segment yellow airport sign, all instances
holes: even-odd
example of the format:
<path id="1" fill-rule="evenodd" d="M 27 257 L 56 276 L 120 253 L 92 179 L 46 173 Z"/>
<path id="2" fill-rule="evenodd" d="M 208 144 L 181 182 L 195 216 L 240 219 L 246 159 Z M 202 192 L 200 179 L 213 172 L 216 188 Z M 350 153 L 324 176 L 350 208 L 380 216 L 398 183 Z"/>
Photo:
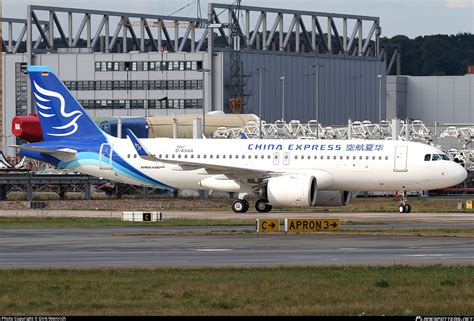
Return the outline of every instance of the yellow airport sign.
<path id="1" fill-rule="evenodd" d="M 472 209 L 473 207 L 473 202 L 472 200 L 468 200 L 467 202 L 466 200 L 466 209 Z"/>
<path id="2" fill-rule="evenodd" d="M 340 231 L 340 219 L 285 219 L 285 232 L 305 232 L 328 231 Z"/>
<path id="3" fill-rule="evenodd" d="M 280 232 L 280 220 L 278 219 L 256 219 L 256 228 L 257 232 Z"/>

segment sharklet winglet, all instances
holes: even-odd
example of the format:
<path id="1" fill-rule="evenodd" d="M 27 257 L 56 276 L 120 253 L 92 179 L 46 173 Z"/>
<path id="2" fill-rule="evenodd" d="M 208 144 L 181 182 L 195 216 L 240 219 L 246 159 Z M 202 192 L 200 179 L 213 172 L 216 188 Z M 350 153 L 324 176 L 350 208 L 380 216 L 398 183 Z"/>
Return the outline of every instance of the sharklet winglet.
<path id="1" fill-rule="evenodd" d="M 153 155 L 141 144 L 139 140 L 133 132 L 133 131 L 128 128 L 125 128 L 128 137 L 131 141 L 138 155 L 142 158 L 146 160 L 154 161 L 158 159 Z"/>

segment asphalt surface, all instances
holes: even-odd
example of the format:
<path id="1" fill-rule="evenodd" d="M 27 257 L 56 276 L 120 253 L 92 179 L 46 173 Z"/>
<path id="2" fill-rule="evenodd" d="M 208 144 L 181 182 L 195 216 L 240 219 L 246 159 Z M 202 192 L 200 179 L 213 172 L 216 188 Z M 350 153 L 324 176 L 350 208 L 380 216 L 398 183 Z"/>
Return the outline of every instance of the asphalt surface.
<path id="1" fill-rule="evenodd" d="M 82 268 L 117 267 L 210 267 L 233 266 L 282 266 L 339 265 L 390 265 L 397 264 L 420 265 L 443 264 L 464 264 L 469 265 L 474 263 L 474 238 L 452 237 L 375 236 L 369 235 L 317 234 L 280 234 L 272 235 L 250 234 L 207 235 L 164 233 L 175 231 L 215 230 L 220 228 L 69 228 L 65 229 L 27 228 L 0 228 L 0 268 L 34 268 L 59 267 Z"/>
<path id="2" fill-rule="evenodd" d="M 168 227 L 154 223 L 149 227 L 73 228 L 30 228 L 0 227 L 0 268 L 35 268 L 58 267 L 81 268 L 120 267 L 179 267 L 264 266 L 359 265 L 382 265 L 405 264 L 411 265 L 452 264 L 474 265 L 474 238 L 462 237 L 435 237 L 332 234 L 279 234 L 231 233 L 220 235 L 199 232 L 239 230 L 255 231 L 254 227 L 244 226 Z M 164 213 L 165 220 L 171 218 L 249 219 L 260 218 L 338 218 L 342 220 L 342 229 L 389 229 L 474 228 L 474 213 L 415 213 L 409 214 L 387 213 L 338 213 L 274 212 L 264 215 L 257 213 L 237 214 L 227 211 L 198 212 L 194 211 L 171 211 Z M 1 211 L 0 216 L 16 216 L 20 219 L 26 216 L 67 216 L 120 217 L 122 212 L 46 211 L 29 210 L 25 211 Z"/>

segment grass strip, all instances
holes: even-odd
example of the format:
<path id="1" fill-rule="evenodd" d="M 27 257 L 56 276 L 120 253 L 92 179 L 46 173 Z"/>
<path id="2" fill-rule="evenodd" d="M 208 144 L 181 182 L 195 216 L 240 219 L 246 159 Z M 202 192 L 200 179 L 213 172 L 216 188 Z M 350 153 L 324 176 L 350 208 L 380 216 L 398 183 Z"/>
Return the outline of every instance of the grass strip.
<path id="1" fill-rule="evenodd" d="M 465 316 L 474 314 L 474 266 L 434 266 L 412 267 L 407 266 L 369 267 L 351 267 L 302 267 L 244 268 L 162 269 L 111 269 L 89 270 L 59 269 L 23 269 L 1 270 L 0 281 L 2 288 L 0 295 L 0 311 L 5 315 L 436 315 Z"/>
<path id="2" fill-rule="evenodd" d="M 0 227 L 6 227 L 57 228 L 88 228 L 111 227 L 139 227 L 178 226 L 255 226 L 255 220 L 241 220 L 231 219 L 227 220 L 201 219 L 191 219 L 179 218 L 167 219 L 162 221 L 152 222 L 134 222 L 122 221 L 117 218 L 104 218 L 64 217 L 0 217 Z"/>

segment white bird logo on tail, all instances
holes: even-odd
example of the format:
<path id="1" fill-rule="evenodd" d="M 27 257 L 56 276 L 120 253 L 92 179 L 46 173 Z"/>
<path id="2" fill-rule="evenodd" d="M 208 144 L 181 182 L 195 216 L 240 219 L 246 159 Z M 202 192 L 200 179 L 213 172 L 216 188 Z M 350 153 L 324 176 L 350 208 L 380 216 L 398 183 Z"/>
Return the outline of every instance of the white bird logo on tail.
<path id="1" fill-rule="evenodd" d="M 34 81 L 33 81 L 35 89 L 34 94 L 36 101 L 35 101 L 38 108 L 38 113 L 43 117 L 48 118 L 52 117 L 56 115 L 51 107 L 41 104 L 45 102 L 50 102 L 51 100 L 43 97 L 37 94 L 36 91 L 43 96 L 48 97 L 52 97 L 57 98 L 60 102 L 60 113 L 63 118 L 71 118 L 73 119 L 66 124 L 61 126 L 52 126 L 52 128 L 58 130 L 62 131 L 71 128 L 68 132 L 56 133 L 46 133 L 47 135 L 52 136 L 68 136 L 74 134 L 78 129 L 77 120 L 81 117 L 83 113 L 81 111 L 77 110 L 70 112 L 69 113 L 65 111 L 65 101 L 63 96 L 57 92 L 52 91 L 45 89 L 41 87 Z"/>

